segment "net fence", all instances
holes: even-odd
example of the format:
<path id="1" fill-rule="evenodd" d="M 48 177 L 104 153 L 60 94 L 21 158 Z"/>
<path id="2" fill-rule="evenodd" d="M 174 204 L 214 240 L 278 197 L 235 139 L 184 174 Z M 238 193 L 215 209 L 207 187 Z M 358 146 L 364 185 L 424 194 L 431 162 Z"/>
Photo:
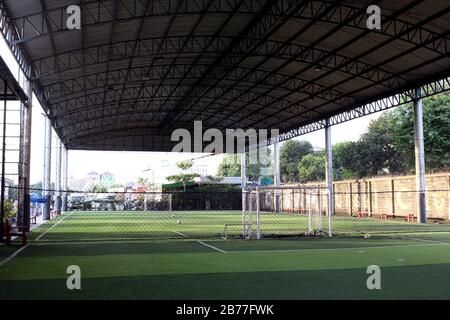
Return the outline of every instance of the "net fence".
<path id="1" fill-rule="evenodd" d="M 448 216 L 449 190 L 428 190 L 427 195 L 427 207 L 430 208 L 427 223 L 418 223 L 417 219 L 416 200 L 417 192 L 397 190 L 369 192 L 369 189 L 349 190 L 334 188 L 332 195 L 334 211 L 331 216 L 327 213 L 328 190 L 321 185 L 302 186 L 262 187 L 231 191 L 197 192 L 193 191 L 167 192 L 67 192 L 62 195 L 67 198 L 67 210 L 58 215 L 52 208 L 51 221 L 42 221 L 44 204 L 32 203 L 31 207 L 32 223 L 34 228 L 29 237 L 32 241 L 79 241 L 157 239 L 166 238 L 249 238 L 253 239 L 277 237 L 322 236 L 397 236 L 420 233 L 450 232 L 450 226 Z M 432 203 L 441 205 L 440 209 L 435 209 Z"/>
<path id="2" fill-rule="evenodd" d="M 429 212 L 427 223 L 421 223 L 418 214 L 416 197 L 418 192 L 409 190 L 405 191 L 379 191 L 373 192 L 368 189 L 350 190 L 338 190 L 334 189 L 329 200 L 328 190 L 321 185 L 310 186 L 266 187 L 250 189 L 245 192 L 243 223 L 247 226 L 245 236 L 249 238 L 279 237 L 286 236 L 362 236 L 366 237 L 379 236 L 398 236 L 439 232 L 450 232 L 450 224 L 447 218 L 448 208 L 444 204 L 449 198 L 449 190 L 428 190 Z M 330 216 L 327 209 L 328 201 L 332 202 L 332 211 Z M 437 203 L 441 205 L 442 211 L 432 208 Z"/>

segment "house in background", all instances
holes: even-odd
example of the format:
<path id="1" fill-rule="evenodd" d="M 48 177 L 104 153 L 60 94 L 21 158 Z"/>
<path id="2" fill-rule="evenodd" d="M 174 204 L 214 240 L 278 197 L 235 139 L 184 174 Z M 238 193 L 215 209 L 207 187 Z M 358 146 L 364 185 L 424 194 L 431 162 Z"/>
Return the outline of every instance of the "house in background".
<path id="1" fill-rule="evenodd" d="M 105 187 L 107 188 L 111 188 L 115 183 L 115 176 L 111 173 L 107 171 L 105 172 L 103 172 L 100 176 L 100 184 Z"/>
<path id="2" fill-rule="evenodd" d="M 10 190 L 12 191 L 16 191 L 13 189 L 9 189 L 15 185 L 14 181 L 5 177 L 5 191 L 4 189 L 5 199 L 9 199 L 10 197 Z"/>
<path id="3" fill-rule="evenodd" d="M 101 180 L 101 175 L 98 173 L 94 171 L 92 171 L 87 174 L 87 184 L 93 185 L 100 184 Z"/>

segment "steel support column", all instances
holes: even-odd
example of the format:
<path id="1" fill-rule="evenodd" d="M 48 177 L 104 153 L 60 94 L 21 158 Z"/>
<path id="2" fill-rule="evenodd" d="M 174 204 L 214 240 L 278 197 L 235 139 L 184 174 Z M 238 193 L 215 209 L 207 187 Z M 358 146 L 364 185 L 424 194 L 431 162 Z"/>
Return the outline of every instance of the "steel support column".
<path id="1" fill-rule="evenodd" d="M 68 151 L 63 145 L 62 147 L 62 211 L 67 211 L 68 195 L 67 191 L 68 189 Z"/>
<path id="2" fill-rule="evenodd" d="M 4 101 L 3 105 L 2 132 L 2 152 L 1 157 L 2 161 L 1 170 L 1 193 L 0 216 L 0 242 L 4 241 L 3 240 L 4 231 L 3 229 L 4 225 L 3 223 L 5 212 L 5 165 L 6 143 L 6 126 L 7 104 L 7 81 L 4 81 L 4 92 L 3 97 Z"/>
<path id="3" fill-rule="evenodd" d="M 46 202 L 44 205 L 43 220 L 50 220 L 51 200 L 51 160 L 52 138 L 52 128 L 51 123 L 48 117 L 45 117 L 45 121 L 44 144 L 44 166 L 43 191 L 42 195 L 46 198 Z"/>
<path id="4" fill-rule="evenodd" d="M 19 167 L 19 179 L 18 202 L 18 207 L 17 224 L 20 230 L 20 231 L 27 232 L 30 228 L 30 192 L 29 188 L 30 184 L 30 170 L 31 148 L 32 111 L 32 82 L 25 80 L 24 85 L 28 99 L 28 104 L 22 104 L 21 123 L 23 135 L 22 142 L 20 147 L 21 151 L 20 157 L 22 161 Z"/>
<path id="5" fill-rule="evenodd" d="M 280 169 L 279 146 L 278 139 L 275 139 L 274 143 L 273 144 L 273 166 L 274 182 L 274 186 L 277 188 L 281 187 L 280 186 Z M 275 212 L 279 212 L 281 211 L 280 204 L 280 193 L 278 189 L 275 189 Z"/>
<path id="6" fill-rule="evenodd" d="M 325 138 L 326 160 L 326 177 L 327 199 L 327 206 L 328 228 L 328 232 L 329 236 L 332 236 L 332 216 L 334 215 L 333 192 L 333 177 L 332 154 L 331 131 L 331 127 L 327 119 L 325 129 Z"/>
<path id="7" fill-rule="evenodd" d="M 60 139 L 56 135 L 56 158 L 55 179 L 55 204 L 54 209 L 55 209 L 58 216 L 61 212 L 61 203 L 62 205 L 61 198 L 61 173 L 62 151 L 62 144 Z"/>
<path id="8" fill-rule="evenodd" d="M 417 205 L 418 217 L 417 221 L 420 223 L 427 223 L 426 204 L 425 177 L 425 158 L 424 145 L 423 122 L 423 117 L 422 102 L 421 91 L 419 88 L 415 90 L 415 99 L 413 104 L 414 112 L 414 131 L 415 153 L 415 163 L 416 185 L 416 199 Z"/>
<path id="9" fill-rule="evenodd" d="M 247 237 L 246 236 L 246 195 L 245 191 L 246 183 L 246 155 L 244 151 L 240 156 L 241 172 L 241 180 L 242 200 L 242 213 L 243 233 L 243 238 Z"/>

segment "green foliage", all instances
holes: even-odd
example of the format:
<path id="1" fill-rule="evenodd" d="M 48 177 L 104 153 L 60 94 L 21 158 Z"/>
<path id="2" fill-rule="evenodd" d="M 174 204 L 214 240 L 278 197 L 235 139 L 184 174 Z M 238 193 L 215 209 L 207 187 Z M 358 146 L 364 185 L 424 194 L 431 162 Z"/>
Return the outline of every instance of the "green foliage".
<path id="1" fill-rule="evenodd" d="M 219 164 L 218 173 L 219 176 L 229 177 L 232 176 L 240 176 L 240 155 L 227 155 L 227 156 L 223 158 L 222 162 Z"/>
<path id="2" fill-rule="evenodd" d="M 99 184 L 96 184 L 92 186 L 92 188 L 91 192 L 98 193 L 103 192 L 107 192 L 107 188 Z"/>
<path id="3" fill-rule="evenodd" d="M 183 188 L 186 189 L 186 183 L 194 181 L 195 178 L 200 176 L 196 173 L 187 173 L 183 172 L 183 173 L 176 175 L 171 175 L 166 177 L 167 180 L 173 182 L 178 182 L 183 184 Z M 176 163 L 177 167 L 181 169 L 182 171 L 186 171 L 192 168 L 193 164 L 193 160 L 189 160 L 183 161 Z"/>
<path id="4" fill-rule="evenodd" d="M 270 155 L 271 153 L 270 149 L 266 149 L 267 152 L 258 152 L 258 162 L 250 164 L 249 157 L 249 153 L 246 153 L 246 169 L 247 179 L 251 181 L 258 181 L 261 177 L 266 175 L 262 169 L 269 167 L 268 163 L 271 163 Z M 241 156 L 237 154 L 226 155 L 222 161 L 219 166 L 218 171 L 218 175 L 223 177 L 240 176 L 241 172 L 240 168 Z"/>
<path id="5" fill-rule="evenodd" d="M 4 222 L 16 216 L 16 210 L 14 210 L 13 201 L 9 199 L 6 199 L 4 203 L 4 213 L 3 220 Z"/>
<path id="6" fill-rule="evenodd" d="M 215 176 L 209 175 L 205 177 L 207 178 L 207 179 L 212 182 L 218 183 L 222 181 L 224 177 L 220 176 Z"/>
<path id="7" fill-rule="evenodd" d="M 191 182 L 197 177 L 199 177 L 199 175 L 195 173 L 188 173 L 184 174 L 181 174 L 168 176 L 165 178 L 169 181 L 174 182 L 180 182 L 184 184 L 184 183 Z"/>
<path id="8" fill-rule="evenodd" d="M 280 173 L 282 182 L 299 182 L 300 180 L 298 174 L 298 164 L 304 156 L 313 152 L 313 147 L 310 142 L 302 140 L 303 141 L 293 140 L 288 140 L 281 145 L 280 152 Z"/>
<path id="9" fill-rule="evenodd" d="M 348 141 L 338 143 L 333 146 L 333 159 L 334 175 L 336 179 L 353 179 L 358 177 L 358 168 L 361 164 L 360 163 L 361 157 L 359 156 L 360 152 L 360 145 L 356 142 Z"/>
<path id="10" fill-rule="evenodd" d="M 450 93 L 446 93 L 423 99 L 423 118 L 426 166 L 428 171 L 435 171 L 450 168 Z M 397 108 L 391 112 L 391 120 L 390 127 L 393 132 L 393 142 L 397 149 L 401 151 L 405 160 L 405 171 L 409 172 L 414 171 L 415 158 L 414 151 L 414 122 L 413 124 L 414 115 L 412 105 L 408 105 Z"/>
<path id="11" fill-rule="evenodd" d="M 304 156 L 301 160 L 298 165 L 298 173 L 300 178 L 300 182 L 320 181 L 325 178 L 325 155 L 318 153 L 320 154 L 309 154 Z"/>
<path id="12" fill-rule="evenodd" d="M 191 169 L 193 165 L 193 160 L 191 159 L 189 160 L 187 160 L 179 162 L 176 164 L 178 168 L 179 168 L 184 171 L 187 170 Z"/>

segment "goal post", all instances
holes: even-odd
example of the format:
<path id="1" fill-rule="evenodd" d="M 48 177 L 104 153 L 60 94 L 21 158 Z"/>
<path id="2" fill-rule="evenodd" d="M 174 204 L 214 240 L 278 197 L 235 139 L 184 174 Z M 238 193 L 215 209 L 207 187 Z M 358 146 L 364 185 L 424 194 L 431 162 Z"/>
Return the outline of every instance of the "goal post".
<path id="1" fill-rule="evenodd" d="M 243 193 L 243 209 L 244 237 L 249 238 L 260 239 L 265 237 L 302 236 L 314 236 L 327 234 L 330 231 L 324 229 L 324 221 L 326 213 L 322 209 L 326 207 L 320 202 L 327 199 L 323 195 L 325 191 L 319 186 L 289 186 L 275 187 L 263 187 L 247 188 Z"/>

